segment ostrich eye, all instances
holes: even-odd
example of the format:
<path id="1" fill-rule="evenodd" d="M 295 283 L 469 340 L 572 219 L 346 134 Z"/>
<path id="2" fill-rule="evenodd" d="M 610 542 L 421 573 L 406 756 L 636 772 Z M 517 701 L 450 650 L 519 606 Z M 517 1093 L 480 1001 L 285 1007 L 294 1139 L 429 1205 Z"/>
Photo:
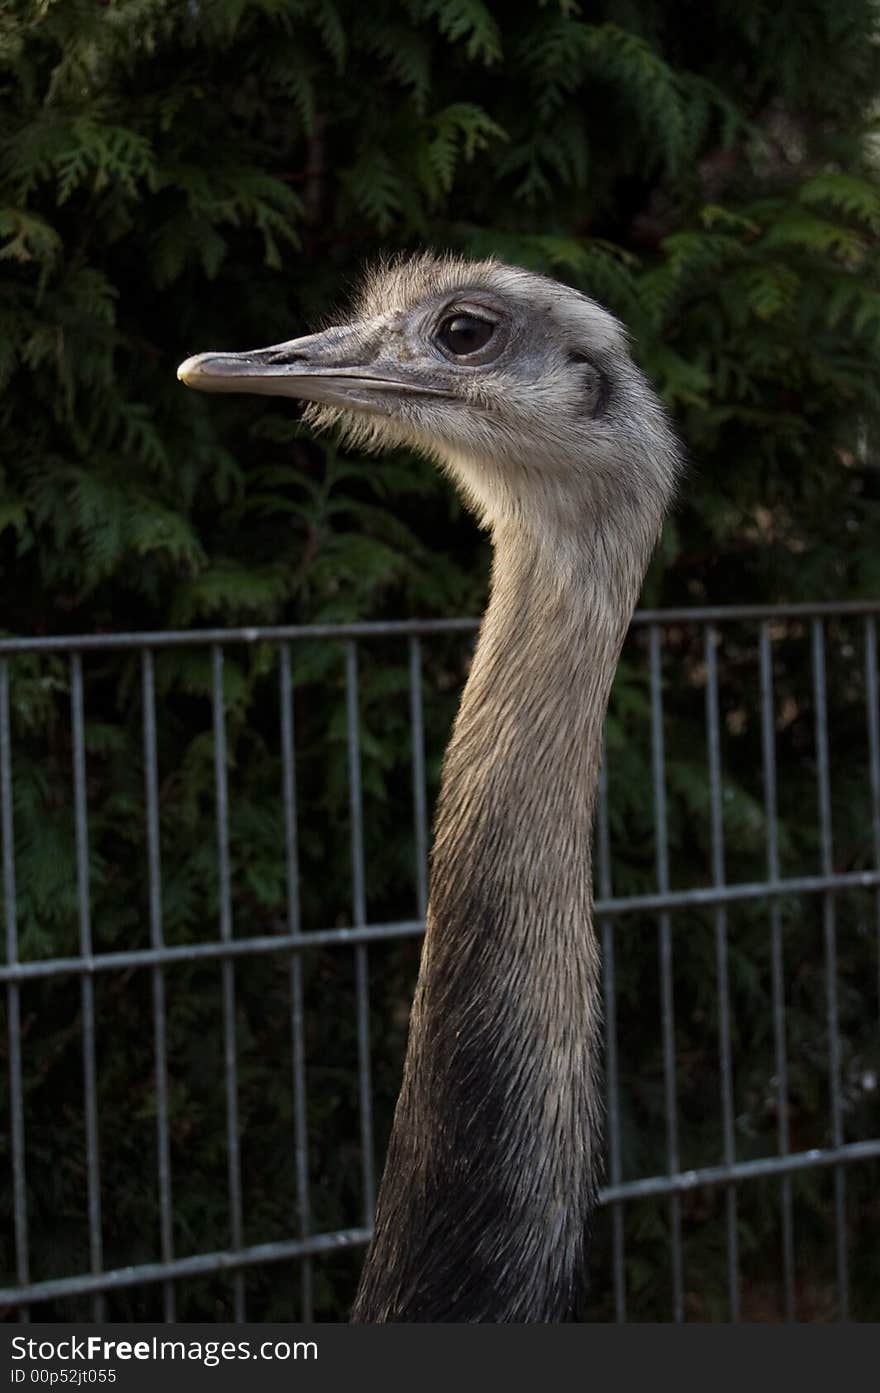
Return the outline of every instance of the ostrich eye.
<path id="1" fill-rule="evenodd" d="M 442 348 L 457 356 L 465 356 L 477 352 L 489 342 L 495 330 L 495 326 L 489 322 L 470 315 L 455 315 L 441 322 L 435 338 Z"/>

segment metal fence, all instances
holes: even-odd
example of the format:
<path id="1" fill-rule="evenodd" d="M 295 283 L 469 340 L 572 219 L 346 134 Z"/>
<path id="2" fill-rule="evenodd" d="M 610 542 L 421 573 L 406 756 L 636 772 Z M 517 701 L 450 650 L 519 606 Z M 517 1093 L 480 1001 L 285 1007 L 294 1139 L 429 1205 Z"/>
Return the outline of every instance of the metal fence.
<path id="1" fill-rule="evenodd" d="M 26 1319 L 60 1298 L 89 1295 L 95 1319 L 102 1319 L 106 1294 L 147 1283 L 162 1286 L 165 1319 L 174 1320 L 176 1285 L 185 1279 L 227 1270 L 234 1294 L 234 1316 L 245 1319 L 244 1272 L 259 1265 L 300 1261 L 304 1319 L 311 1317 L 313 1264 L 340 1250 L 361 1248 L 368 1240 L 375 1191 L 368 958 L 369 945 L 422 934 L 427 891 L 428 816 L 423 733 L 422 647 L 439 634 L 474 633 L 476 622 L 461 620 L 120 634 L 0 641 L 0 817 L 6 962 L 0 970 L 7 1000 L 9 1148 L 12 1176 L 15 1283 L 0 1292 L 0 1304 Z M 880 602 L 642 611 L 634 619 L 647 662 L 653 791 L 655 887 L 645 894 L 613 895 L 607 782 L 602 776 L 597 823 L 596 922 L 602 939 L 606 995 L 607 1181 L 599 1200 L 610 1211 L 613 1311 L 627 1318 L 624 1246 L 629 1205 L 659 1195 L 668 1203 L 671 1317 L 683 1319 L 685 1283 L 681 1222 L 682 1198 L 699 1188 L 721 1194 L 730 1317 L 739 1316 L 738 1205 L 742 1187 L 761 1178 L 780 1178 L 782 1251 L 766 1257 L 779 1270 L 787 1317 L 795 1312 L 795 1244 L 791 1185 L 797 1173 L 831 1168 L 834 1194 L 828 1236 L 835 1252 L 838 1316 L 848 1315 L 847 1169 L 880 1158 L 880 1134 L 845 1138 L 837 989 L 836 902 L 843 892 L 869 892 L 880 949 L 880 716 L 876 622 Z M 80 953 L 21 961 L 17 936 L 13 806 L 16 754 L 11 736 L 10 694 L 15 659 L 26 653 L 68 658 Z M 26 1181 L 28 1138 L 20 996 L 30 983 L 51 977 L 80 979 L 90 1271 L 44 1280 L 31 1272 Z M 83 656 L 112 650 L 140 653 L 146 822 L 142 833 L 149 876 L 149 947 L 96 953 L 91 930 Z M 219 869 L 219 932 L 209 941 L 172 946 L 164 943 L 154 660 L 159 651 L 182 646 L 211 648 L 217 857 Z M 103 1250 L 100 1123 L 96 1083 L 94 984 L 98 975 L 122 969 L 151 974 L 155 1069 L 155 1132 L 159 1225 L 156 1260 L 106 1271 Z M 166 975 L 176 963 L 215 959 L 222 973 L 229 1243 L 223 1250 L 175 1256 L 166 1056 Z M 233 928 L 223 671 L 225 649 L 260 642 L 276 647 L 286 836 L 287 916 L 283 933 L 236 938 Z M 261 954 L 288 960 L 295 1137 L 289 1162 L 296 1176 L 298 1218 L 288 1239 L 249 1246 L 243 1239 L 236 1033 L 236 963 Z M 349 926 L 303 931 L 299 920 L 293 699 L 296 646 L 307 639 L 344 645 L 353 910 Z M 302 955 L 321 949 L 352 950 L 355 961 L 362 1209 L 356 1226 L 337 1232 L 313 1232 L 310 1214 Z M 414 917 L 400 922 L 368 924 L 359 720 L 359 650 L 377 637 L 408 645 L 414 835 Z M 666 1164 L 663 1173 L 623 1176 L 615 980 L 616 933 L 627 916 L 653 916 L 658 932 L 661 1015 L 658 1022 L 666 1121 Z M 708 911 L 714 924 L 722 1149 L 716 1165 L 682 1169 L 677 1098 L 673 916 L 690 910 Z M 706 763 L 711 829 L 710 883 L 676 889 L 670 879 L 664 734 L 664 640 L 682 624 L 703 632 Z M 737 1160 L 728 975 L 728 912 L 749 901 L 765 902 L 770 943 L 777 1133 L 772 1154 Z M 726 881 L 717 651 L 726 625 L 751 626 L 757 641 L 763 796 L 766 815 L 766 875 L 741 884 Z M 788 1138 L 784 944 L 779 905 L 794 895 L 821 902 L 826 988 L 828 1144 L 798 1151 Z M 776 826 L 774 644 L 778 625 L 801 624 L 811 652 L 819 863 L 810 874 L 781 878 Z M 832 839 L 825 638 L 827 622 L 848 622 L 860 631 L 865 701 L 863 768 L 872 816 L 873 869 L 843 870 L 836 864 Z"/>

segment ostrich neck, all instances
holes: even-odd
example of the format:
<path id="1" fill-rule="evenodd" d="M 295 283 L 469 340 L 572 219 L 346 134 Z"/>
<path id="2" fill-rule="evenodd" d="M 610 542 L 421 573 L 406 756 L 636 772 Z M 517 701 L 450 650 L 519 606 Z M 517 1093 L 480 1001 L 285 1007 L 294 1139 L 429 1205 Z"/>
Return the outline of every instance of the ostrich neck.
<path id="1" fill-rule="evenodd" d="M 582 571 L 567 569 L 519 535 L 496 535 L 491 598 L 444 764 L 435 831 L 428 921 L 404 1073 L 378 1206 L 376 1230 L 354 1312 L 355 1320 L 558 1321 L 570 1316 L 584 1264 L 585 1231 L 592 1202 L 599 1113 L 597 1074 L 599 1007 L 598 955 L 591 923 L 590 835 L 604 714 L 619 650 L 635 600 L 607 573 L 599 583 L 586 554 Z"/>
<path id="2" fill-rule="evenodd" d="M 609 690 L 634 601 L 622 600 L 615 575 L 596 576 L 586 560 L 581 571 L 555 564 L 554 557 L 514 536 L 497 537 L 491 595 L 445 761 L 433 856 L 432 908 L 462 876 L 484 879 L 489 866 L 515 894 L 510 909 L 530 925 L 538 901 L 545 907 L 559 900 L 568 908 L 573 885 L 589 891 L 590 821 L 598 771 L 602 730 Z M 498 847 L 490 834 L 485 860 L 463 854 L 470 838 L 483 845 L 485 835 L 504 828 L 504 840 Z M 540 888 L 522 883 L 522 870 L 540 873 Z"/>

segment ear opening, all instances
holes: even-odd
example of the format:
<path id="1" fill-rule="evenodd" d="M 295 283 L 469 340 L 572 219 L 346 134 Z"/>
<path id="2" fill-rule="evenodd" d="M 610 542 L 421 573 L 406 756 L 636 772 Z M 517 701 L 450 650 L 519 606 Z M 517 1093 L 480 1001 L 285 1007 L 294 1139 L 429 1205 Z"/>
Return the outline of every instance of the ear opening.
<path id="1" fill-rule="evenodd" d="M 590 354 L 580 350 L 572 350 L 569 354 L 569 361 L 584 366 L 588 369 L 587 384 L 590 401 L 589 414 L 595 420 L 604 414 L 611 396 L 611 385 L 607 376 Z"/>

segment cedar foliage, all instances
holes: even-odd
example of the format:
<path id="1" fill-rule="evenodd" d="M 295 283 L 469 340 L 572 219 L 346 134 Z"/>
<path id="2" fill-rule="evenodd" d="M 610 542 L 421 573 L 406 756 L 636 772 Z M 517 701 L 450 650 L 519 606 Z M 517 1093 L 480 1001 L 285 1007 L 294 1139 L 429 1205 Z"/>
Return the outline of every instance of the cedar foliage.
<path id="1" fill-rule="evenodd" d="M 863 597 L 880 589 L 877 467 L 880 200 L 872 109 L 880 67 L 874 0 L 540 2 L 510 7 L 499 0 L 107 0 L 10 0 L 0 25 L 0 626 L 23 634 L 479 612 L 486 580 L 486 547 L 429 465 L 403 456 L 360 462 L 302 431 L 292 411 L 255 400 L 205 400 L 175 383 L 175 364 L 195 350 L 279 342 L 328 315 L 364 261 L 382 250 L 430 245 L 507 258 L 562 277 L 603 301 L 630 325 L 637 354 L 674 412 L 693 459 L 689 479 L 644 593 L 649 604 Z M 69 670 L 61 660 L 12 663 L 18 929 L 23 957 L 77 952 L 75 849 L 70 795 Z M 29 1211 L 34 1277 L 68 1274 L 87 1266 L 77 987 L 57 981 L 26 992 Z M 86 661 L 92 919 L 99 948 L 147 943 L 139 673 L 134 659 Z M 209 654 L 182 650 L 158 655 L 164 922 L 169 943 L 214 936 L 217 913 Z M 143 973 L 98 981 L 105 1264 L 157 1257 L 149 980 Z M 176 968 L 168 990 L 176 1252 L 199 1252 L 227 1245 L 217 968 Z M 235 932 L 272 932 L 286 917 L 274 659 L 260 649 L 227 654 Z M 294 1233 L 285 968 L 271 959 L 238 970 L 246 1242 Z M 338 650 L 311 644 L 295 651 L 304 925 L 351 922 L 343 666 Z M 360 1222 L 352 965 L 333 953 L 306 959 L 313 1223 L 319 1232 Z M 412 915 L 411 846 L 401 829 L 408 777 L 407 663 L 398 645 L 362 653 L 362 735 L 371 918 Z M 654 923 L 629 921 L 618 937 L 625 1175 L 665 1169 Z M 730 911 L 738 1155 L 766 1155 L 775 1145 L 766 906 Z M 682 914 L 676 983 L 684 1164 L 720 1160 L 712 918 Z M 616 892 L 653 887 L 644 651 L 636 640 L 622 667 L 608 731 Z M 812 904 L 785 901 L 793 1146 L 828 1142 L 821 927 Z M 678 885 L 705 883 L 710 862 L 705 764 L 695 746 L 706 682 L 699 643 L 686 627 L 674 632 L 668 739 L 670 836 Z M 764 875 L 754 632 L 743 627 L 721 649 L 729 877 Z M 778 648 L 783 870 L 816 869 L 815 780 L 808 633 L 789 625 Z M 845 869 L 870 864 L 870 804 L 863 767 L 865 694 L 855 625 L 829 628 L 835 833 Z M 839 905 L 847 1134 L 877 1135 L 868 1083 L 879 1067 L 864 968 L 870 957 L 870 906 L 856 897 Z M 380 1153 L 394 1097 L 416 949 L 372 952 L 374 1072 Z M 834 1313 L 826 1176 L 796 1181 L 800 1314 Z M 648 1201 L 630 1211 L 626 1273 L 632 1313 L 667 1318 L 668 1206 Z M 740 1202 L 739 1246 L 757 1317 L 782 1310 L 772 1271 L 779 1255 L 778 1189 L 766 1184 Z M 685 1206 L 688 1313 L 725 1316 L 720 1202 L 711 1194 Z M 466 662 L 466 644 L 426 645 L 431 786 Z M 853 1312 L 877 1318 L 878 1259 L 853 1219 L 878 1215 L 867 1167 L 850 1172 Z M 295 1307 L 296 1274 L 270 1266 L 247 1275 L 250 1315 L 284 1320 Z M 351 1295 L 356 1258 L 315 1265 L 317 1311 L 339 1319 Z M 230 1313 L 228 1280 L 178 1283 L 178 1313 L 193 1319 Z M 153 1288 L 113 1296 L 116 1318 L 156 1316 L 161 1295 Z M 593 1312 L 611 1312 L 601 1227 Z M 64 1319 L 85 1313 L 74 1300 L 45 1310 Z"/>

